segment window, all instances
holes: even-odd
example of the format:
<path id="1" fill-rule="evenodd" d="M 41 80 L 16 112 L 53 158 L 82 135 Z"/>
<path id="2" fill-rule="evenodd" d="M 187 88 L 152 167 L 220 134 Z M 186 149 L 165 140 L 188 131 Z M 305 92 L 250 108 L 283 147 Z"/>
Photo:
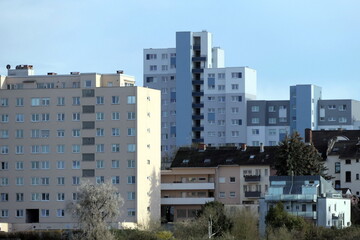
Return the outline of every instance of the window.
<path id="1" fill-rule="evenodd" d="M 269 118 L 268 121 L 269 124 L 276 124 L 276 118 Z"/>
<path id="2" fill-rule="evenodd" d="M 72 136 L 75 137 L 80 137 L 80 129 L 73 129 L 72 132 Z"/>
<path id="3" fill-rule="evenodd" d="M 345 162 L 345 164 L 351 164 L 351 159 L 346 159 Z"/>
<path id="4" fill-rule="evenodd" d="M 94 179 L 96 179 L 96 184 L 100 184 L 105 182 L 105 180 L 104 176 L 98 176 Z"/>
<path id="5" fill-rule="evenodd" d="M 157 58 L 157 54 L 146 54 L 146 60 L 156 59 Z"/>
<path id="6" fill-rule="evenodd" d="M 75 105 L 80 105 L 80 97 L 73 97 L 72 100 L 72 104 Z"/>
<path id="7" fill-rule="evenodd" d="M 252 141 L 252 146 L 259 146 L 259 144 L 260 146 L 259 141 Z"/>
<path id="8" fill-rule="evenodd" d="M 50 210 L 48 209 L 41 209 L 41 217 L 49 217 L 50 215 Z"/>
<path id="9" fill-rule="evenodd" d="M 23 135 L 23 130 L 21 129 L 16 129 L 15 136 L 17 138 L 23 138 L 24 134 Z"/>
<path id="10" fill-rule="evenodd" d="M 120 136 L 120 129 L 118 128 L 112 128 L 112 136 Z"/>
<path id="11" fill-rule="evenodd" d="M 252 106 L 251 109 L 252 112 L 259 112 L 259 106 Z"/>
<path id="12" fill-rule="evenodd" d="M 232 72 L 231 74 L 232 78 L 242 78 L 242 73 L 240 72 Z"/>
<path id="13" fill-rule="evenodd" d="M 252 118 L 251 121 L 252 124 L 259 124 L 259 118 Z"/>
<path id="14" fill-rule="evenodd" d="M 24 114 L 16 114 L 16 122 L 24 122 Z"/>
<path id="15" fill-rule="evenodd" d="M 242 96 L 232 96 L 231 99 L 232 102 L 241 102 L 242 100 Z"/>
<path id="16" fill-rule="evenodd" d="M 233 90 L 238 90 L 239 89 L 239 85 L 237 84 L 231 84 L 232 91 Z"/>
<path id="17" fill-rule="evenodd" d="M 19 217 L 24 217 L 24 210 L 22 209 L 17 209 L 16 212 L 16 217 L 21 218 Z"/>
<path id="18" fill-rule="evenodd" d="M 225 79 L 225 73 L 218 73 L 218 79 Z M 215 76 L 214 75 L 214 77 L 215 77 Z"/>
<path id="19" fill-rule="evenodd" d="M 252 129 L 252 134 L 255 135 L 259 135 L 259 129 Z"/>
<path id="20" fill-rule="evenodd" d="M 167 71 L 168 69 L 168 65 L 162 65 L 162 71 Z"/>
<path id="21" fill-rule="evenodd" d="M 5 186 L 9 185 L 9 179 L 6 177 L 1 177 L 0 180 L 0 186 Z"/>
<path id="22" fill-rule="evenodd" d="M 127 200 L 135 200 L 135 192 L 127 192 Z"/>
<path id="23" fill-rule="evenodd" d="M 120 113 L 118 112 L 112 112 L 112 120 L 120 120 Z"/>
<path id="24" fill-rule="evenodd" d="M 118 176 L 115 176 L 111 177 L 112 184 L 120 184 L 120 177 Z"/>
<path id="25" fill-rule="evenodd" d="M 136 167 L 136 163 L 135 160 L 127 160 L 127 167 L 130 168 L 135 168 Z"/>
<path id="26" fill-rule="evenodd" d="M 72 116 L 72 120 L 75 121 L 80 121 L 80 113 L 73 113 Z"/>
<path id="27" fill-rule="evenodd" d="M 127 146 L 128 152 L 135 152 L 136 150 L 136 144 L 128 144 Z"/>
<path id="28" fill-rule="evenodd" d="M 120 160 L 112 160 L 111 165 L 112 168 L 119 168 L 120 166 Z"/>
<path id="29" fill-rule="evenodd" d="M 64 121 L 65 119 L 65 113 L 57 113 L 57 121 Z M 32 121 L 36 122 L 34 121 L 36 121 L 32 116 Z"/>
<path id="30" fill-rule="evenodd" d="M 127 215 L 130 216 L 136 216 L 136 212 L 134 208 L 128 208 L 127 211 Z"/>
<path id="31" fill-rule="evenodd" d="M 5 139 L 9 137 L 8 130 L 6 129 L 1 129 L 0 132 L 0 138 L 1 138 Z"/>
<path id="32" fill-rule="evenodd" d="M 16 98 L 16 106 L 24 106 L 24 98 Z"/>
<path id="33" fill-rule="evenodd" d="M 213 96 L 209 97 L 208 96 L 208 101 L 215 101 L 215 97 Z"/>
<path id="34" fill-rule="evenodd" d="M 50 169 L 50 162 L 48 161 L 43 161 L 39 162 L 41 163 L 41 169 Z"/>
<path id="35" fill-rule="evenodd" d="M 9 121 L 9 117 L 8 114 L 2 114 L 1 117 L 1 122 L 3 122 L 4 123 Z"/>
<path id="36" fill-rule="evenodd" d="M 269 106 L 268 109 L 269 112 L 275 112 L 275 106 Z"/>
<path id="37" fill-rule="evenodd" d="M 331 110 L 332 110 L 336 109 L 336 105 L 328 105 L 328 109 Z"/>
<path id="38" fill-rule="evenodd" d="M 112 152 L 120 152 L 120 144 L 112 144 L 111 146 Z"/>
<path id="39" fill-rule="evenodd" d="M 130 104 L 135 104 L 136 102 L 136 97 L 134 96 L 128 96 L 127 99 L 127 103 Z"/>
<path id="40" fill-rule="evenodd" d="M 97 144 L 96 147 L 96 152 L 104 152 L 104 144 Z"/>
<path id="41" fill-rule="evenodd" d="M 24 194 L 22 193 L 16 193 L 16 201 L 18 202 L 22 202 L 24 198 Z"/>
<path id="42" fill-rule="evenodd" d="M 112 96 L 112 104 L 119 104 L 120 103 L 120 99 L 119 96 Z"/>
<path id="43" fill-rule="evenodd" d="M 168 59 L 168 54 L 164 53 L 160 56 L 162 56 L 162 59 Z"/>
<path id="44" fill-rule="evenodd" d="M 60 185 L 65 185 L 65 177 L 57 177 L 57 184 Z"/>
<path id="45" fill-rule="evenodd" d="M 104 120 L 104 113 L 102 112 L 97 112 L 96 115 L 96 120 Z"/>
<path id="46" fill-rule="evenodd" d="M 232 125 L 242 125 L 242 120 L 240 119 L 232 119 Z"/>
<path id="47" fill-rule="evenodd" d="M 230 198 L 235 198 L 236 197 L 236 193 L 234 192 L 230 192 L 229 195 Z"/>
<path id="48" fill-rule="evenodd" d="M 128 176 L 127 179 L 127 183 L 130 184 L 135 184 L 135 176 Z"/>
<path id="49" fill-rule="evenodd" d="M 9 152 L 8 146 L 4 145 L 6 146 L 1 146 L 0 150 L 1 148 L 1 152 L 0 153 L 3 154 L 8 154 Z"/>
<path id="50" fill-rule="evenodd" d="M 65 104 L 65 97 L 58 97 L 57 100 L 57 105 L 60 106 L 64 106 Z"/>
<path id="51" fill-rule="evenodd" d="M 96 168 L 100 169 L 103 168 L 104 168 L 104 160 L 96 160 Z"/>
<path id="52" fill-rule="evenodd" d="M 104 128 L 97 128 L 96 131 L 96 136 L 104 136 Z"/>
<path id="53" fill-rule="evenodd" d="M 72 153 L 80 153 L 80 145 L 76 144 L 73 144 L 72 147 Z"/>
<path id="54" fill-rule="evenodd" d="M 339 123 L 346 123 L 347 122 L 347 118 L 345 117 L 340 117 L 339 119 Z"/>
<path id="55" fill-rule="evenodd" d="M 219 96 L 218 99 L 219 102 L 225 102 L 226 99 L 225 96 Z"/>
<path id="56" fill-rule="evenodd" d="M 0 217 L 2 218 L 6 218 L 10 215 L 8 215 L 8 210 L 6 209 L 1 209 L 1 213 Z"/>
<path id="57" fill-rule="evenodd" d="M 128 112 L 127 115 L 128 115 L 127 118 L 129 120 L 135 120 L 136 114 L 135 116 L 135 112 Z"/>
<path id="58" fill-rule="evenodd" d="M 102 96 L 97 96 L 96 99 L 96 104 L 101 105 L 105 104 L 104 103 L 104 97 Z"/>
<path id="59" fill-rule="evenodd" d="M 65 161 L 57 161 L 57 169 L 65 169 Z"/>
<path id="60" fill-rule="evenodd" d="M 1 200 L 0 198 L 1 202 L 7 202 L 8 200 L 8 193 L 2 193 L 0 194 Z"/>
<path id="61" fill-rule="evenodd" d="M 80 183 L 80 177 L 74 176 L 72 178 L 72 184 L 75 185 L 79 185 Z"/>
<path id="62" fill-rule="evenodd" d="M 328 120 L 329 121 L 334 122 L 332 121 L 336 121 L 336 118 L 334 117 L 329 117 Z"/>
<path id="63" fill-rule="evenodd" d="M 346 111 L 347 107 L 345 104 L 344 105 L 340 105 L 339 107 L 339 111 Z"/>
<path id="64" fill-rule="evenodd" d="M 236 182 L 236 178 L 234 177 L 229 177 L 229 182 L 231 183 L 235 183 Z"/>
<path id="65" fill-rule="evenodd" d="M 75 169 L 80 169 L 80 161 L 76 160 L 75 160 L 73 161 L 72 162 L 72 168 Z"/>
<path id="66" fill-rule="evenodd" d="M 351 171 L 346 171 L 345 174 L 345 182 L 351 182 Z"/>
<path id="67" fill-rule="evenodd" d="M 8 98 L 0 98 L 0 106 L 5 107 L 9 106 L 8 105 Z"/>
<path id="68" fill-rule="evenodd" d="M 57 217 L 64 217 L 65 215 L 65 210 L 63 209 L 57 209 Z"/>
<path id="69" fill-rule="evenodd" d="M 20 161 L 16 162 L 16 170 L 23 170 L 24 169 L 23 165 L 24 167 L 23 161 Z"/>
<path id="70" fill-rule="evenodd" d="M 279 117 L 279 122 L 287 122 L 287 118 L 285 117 Z"/>
<path id="71" fill-rule="evenodd" d="M 1 166 L 0 164 L 1 170 L 8 170 L 8 162 L 3 162 L 5 161 L 1 162 Z"/>
<path id="72" fill-rule="evenodd" d="M 219 192 L 219 198 L 225 198 L 226 196 L 225 192 Z"/>
<path id="73" fill-rule="evenodd" d="M 128 136 L 135 136 L 136 134 L 135 128 L 128 128 Z"/>
<path id="74" fill-rule="evenodd" d="M 225 89 L 225 85 L 218 85 L 218 90 L 220 91 L 224 91 Z"/>
<path id="75" fill-rule="evenodd" d="M 17 145 L 15 151 L 16 154 L 24 154 L 24 147 L 21 145 Z"/>
<path id="76" fill-rule="evenodd" d="M 157 69 L 157 65 L 150 65 L 150 68 L 149 66 L 150 71 L 156 71 Z"/>
<path id="77" fill-rule="evenodd" d="M 42 193 L 41 196 L 41 201 L 49 201 L 49 200 L 50 196 L 49 198 L 50 194 L 48 193 Z"/>

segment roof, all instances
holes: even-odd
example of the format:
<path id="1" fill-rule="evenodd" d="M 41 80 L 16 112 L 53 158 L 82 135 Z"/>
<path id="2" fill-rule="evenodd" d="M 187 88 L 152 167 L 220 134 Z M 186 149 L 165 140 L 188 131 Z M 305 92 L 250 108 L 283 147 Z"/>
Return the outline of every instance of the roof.
<path id="1" fill-rule="evenodd" d="M 335 156 L 333 155 L 339 156 L 339 159 L 358 158 L 360 158 L 360 148 L 359 141 L 355 140 L 351 140 L 345 141 L 347 140 L 341 140 L 343 141 L 339 141 L 335 142 L 328 155 L 331 156 Z"/>
<path id="2" fill-rule="evenodd" d="M 272 165 L 274 161 L 274 157 L 275 153 L 278 148 L 277 146 L 269 146 L 264 148 L 264 152 L 260 152 L 260 147 L 247 147 L 245 152 L 242 150 L 235 147 L 221 147 L 219 148 L 209 147 L 205 150 L 200 150 L 193 148 L 180 148 L 177 152 L 175 157 L 170 168 L 183 167 L 217 167 L 221 165 L 229 166 L 234 165 Z"/>

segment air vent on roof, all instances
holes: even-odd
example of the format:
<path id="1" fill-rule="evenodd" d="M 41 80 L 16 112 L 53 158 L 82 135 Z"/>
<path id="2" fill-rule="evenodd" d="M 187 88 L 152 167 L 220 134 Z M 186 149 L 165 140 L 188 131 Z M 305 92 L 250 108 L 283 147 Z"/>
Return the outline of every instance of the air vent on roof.
<path id="1" fill-rule="evenodd" d="M 233 159 L 226 159 L 226 163 L 233 163 Z"/>
<path id="2" fill-rule="evenodd" d="M 205 158 L 204 163 L 207 164 L 211 163 L 211 159 L 206 159 Z"/>
<path id="3" fill-rule="evenodd" d="M 188 164 L 189 163 L 189 159 L 185 159 L 181 162 L 184 164 Z"/>

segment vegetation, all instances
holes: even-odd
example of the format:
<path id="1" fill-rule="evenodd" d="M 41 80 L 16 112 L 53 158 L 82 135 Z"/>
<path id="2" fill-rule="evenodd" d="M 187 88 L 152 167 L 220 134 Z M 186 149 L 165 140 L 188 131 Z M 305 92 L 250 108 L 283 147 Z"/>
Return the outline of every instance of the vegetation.
<path id="1" fill-rule="evenodd" d="M 279 143 L 279 148 L 276 154 L 275 161 L 275 167 L 277 171 L 277 175 L 281 176 L 302 175 L 320 175 L 325 178 L 329 178 L 325 174 L 326 169 L 323 162 L 321 157 L 315 147 L 312 145 L 307 144 L 303 142 L 299 134 L 296 132 L 290 136 L 286 136 L 284 140 Z"/>
<path id="2" fill-rule="evenodd" d="M 304 219 L 300 217 L 294 216 L 290 214 L 285 211 L 282 202 L 278 202 L 275 206 L 275 207 L 270 208 L 266 217 L 265 220 L 267 227 L 269 227 L 273 229 L 284 227 L 288 230 L 290 231 L 295 230 L 300 230 L 304 228 L 306 224 Z"/>
<path id="3" fill-rule="evenodd" d="M 110 240 L 114 239 L 113 233 L 109 230 L 109 226 L 112 221 L 119 217 L 121 206 L 123 202 L 122 198 L 117 193 L 117 188 L 109 182 L 101 184 L 94 185 L 89 182 L 85 182 L 80 185 L 78 196 L 78 201 L 69 203 L 68 210 L 78 219 L 80 228 L 82 231 L 79 232 L 77 237 L 80 239 L 97 240 L 105 239 Z"/>

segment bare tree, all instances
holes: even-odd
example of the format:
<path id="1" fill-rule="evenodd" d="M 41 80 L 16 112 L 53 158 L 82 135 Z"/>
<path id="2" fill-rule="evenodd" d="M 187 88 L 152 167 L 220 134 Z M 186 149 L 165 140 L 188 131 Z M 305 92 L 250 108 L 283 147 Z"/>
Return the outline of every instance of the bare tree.
<path id="1" fill-rule="evenodd" d="M 79 188 L 78 199 L 76 202 L 72 202 L 68 204 L 68 210 L 72 212 L 74 217 L 78 218 L 80 230 L 82 230 L 79 234 L 81 239 L 97 240 L 104 239 L 111 240 L 115 238 L 109 230 L 112 222 L 118 218 L 120 214 L 120 209 L 123 204 L 123 200 L 117 192 L 118 189 L 109 182 L 95 185 L 89 182 L 83 182 Z"/>

